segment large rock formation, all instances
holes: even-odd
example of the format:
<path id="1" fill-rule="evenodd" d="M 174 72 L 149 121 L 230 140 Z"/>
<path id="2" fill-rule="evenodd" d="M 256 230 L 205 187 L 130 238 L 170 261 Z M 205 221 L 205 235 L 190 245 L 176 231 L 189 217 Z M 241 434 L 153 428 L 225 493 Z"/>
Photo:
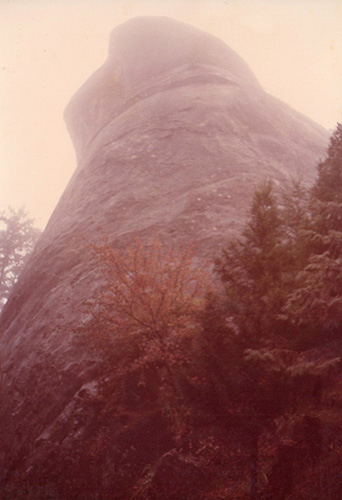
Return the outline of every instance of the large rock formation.
<path id="1" fill-rule="evenodd" d="M 68 451 L 74 449 L 81 434 L 85 443 L 97 416 L 93 409 L 81 415 L 82 401 L 96 389 L 97 363 L 70 345 L 70 327 L 79 321 L 79 302 L 90 293 L 98 278 L 84 251 L 84 241 L 103 233 L 108 233 L 114 244 L 123 246 L 132 235 L 147 235 L 155 228 L 164 240 L 195 242 L 199 255 L 212 253 L 240 228 L 255 184 L 271 176 L 280 187 L 292 177 L 300 176 L 309 184 L 315 175 L 315 166 L 327 143 L 326 131 L 288 106 L 265 93 L 244 61 L 221 41 L 194 28 L 166 18 L 137 18 L 115 29 L 111 37 L 108 60 L 85 84 L 72 99 L 66 110 L 66 120 L 77 150 L 78 166 L 37 247 L 4 309 L 1 319 L 0 351 L 2 374 L 0 420 L 0 468 L 4 481 L 15 476 L 16 472 L 52 477 L 54 469 L 63 482 L 71 471 L 83 485 L 90 481 L 89 463 L 80 462 L 65 473 Z M 111 462 L 107 456 L 102 463 L 105 483 Z M 83 466 L 84 477 L 77 475 Z M 42 498 L 53 498 L 42 492 Z M 75 495 L 66 498 L 87 498 Z"/>

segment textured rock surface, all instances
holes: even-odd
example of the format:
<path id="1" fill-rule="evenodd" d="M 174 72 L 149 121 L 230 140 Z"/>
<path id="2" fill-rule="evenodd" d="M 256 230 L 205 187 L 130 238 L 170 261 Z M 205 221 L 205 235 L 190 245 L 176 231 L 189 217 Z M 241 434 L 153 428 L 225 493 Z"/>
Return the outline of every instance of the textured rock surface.
<path id="1" fill-rule="evenodd" d="M 96 363 L 70 347 L 68 326 L 79 320 L 78 304 L 96 285 L 96 272 L 90 268 L 83 241 L 105 231 L 117 245 L 123 245 L 133 235 L 146 235 L 156 228 L 164 239 L 195 242 L 200 255 L 209 253 L 220 245 L 240 227 L 255 184 L 266 177 L 272 177 L 279 186 L 300 174 L 307 183 L 313 179 L 318 158 L 323 155 L 328 135 L 323 129 L 281 102 L 265 93 L 245 63 L 222 42 L 196 29 L 166 18 L 137 18 L 115 29 L 112 35 L 108 60 L 86 83 L 73 98 L 66 111 L 66 117 L 80 163 L 2 314 L 0 348 L 2 375 L 0 418 L 0 468 L 4 477 L 12 470 L 38 470 L 43 474 L 54 462 L 53 458 L 74 446 L 82 426 L 74 418 L 84 394 L 89 395 L 96 385 Z M 90 411 L 81 432 L 86 435 L 85 426 L 90 426 L 93 418 Z"/>

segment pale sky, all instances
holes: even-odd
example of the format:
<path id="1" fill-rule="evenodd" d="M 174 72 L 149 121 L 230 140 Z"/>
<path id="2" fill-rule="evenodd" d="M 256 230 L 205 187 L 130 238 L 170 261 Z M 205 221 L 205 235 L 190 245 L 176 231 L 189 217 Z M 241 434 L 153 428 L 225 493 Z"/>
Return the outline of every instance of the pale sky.
<path id="1" fill-rule="evenodd" d="M 333 129 L 342 119 L 342 0 L 0 0 L 0 211 L 10 205 L 16 209 L 24 205 L 40 229 L 44 227 L 76 167 L 76 159 L 63 119 L 63 111 L 72 96 L 84 82 L 106 59 L 110 31 L 116 26 L 137 15 L 162 15 L 172 17 L 202 29 L 217 36 L 238 53 L 252 69 L 264 89 L 328 129 Z"/>

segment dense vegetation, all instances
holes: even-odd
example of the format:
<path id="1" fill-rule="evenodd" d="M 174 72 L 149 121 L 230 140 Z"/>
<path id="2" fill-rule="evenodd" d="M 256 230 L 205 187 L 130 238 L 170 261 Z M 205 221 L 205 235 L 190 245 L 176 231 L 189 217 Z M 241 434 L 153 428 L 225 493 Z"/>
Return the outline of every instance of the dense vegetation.
<path id="1" fill-rule="evenodd" d="M 41 489 L 33 490 L 30 482 L 21 498 L 49 498 L 171 500 L 300 500 L 340 500 L 342 488 L 342 370 L 341 366 L 342 344 L 342 126 L 338 125 L 332 136 L 326 158 L 318 165 L 318 178 L 309 192 L 298 181 L 280 193 L 269 180 L 256 189 L 244 231 L 217 256 L 213 265 L 200 263 L 189 249 L 175 251 L 165 246 L 156 238 L 149 242 L 136 241 L 124 251 L 113 249 L 108 241 L 91 247 L 92 256 L 104 279 L 104 286 L 84 303 L 84 322 L 74 331 L 74 345 L 90 351 L 103 361 L 97 393 L 82 402 L 83 419 L 88 422 L 88 434 L 81 436 L 67 456 L 61 458 L 63 466 L 54 470 Z"/>

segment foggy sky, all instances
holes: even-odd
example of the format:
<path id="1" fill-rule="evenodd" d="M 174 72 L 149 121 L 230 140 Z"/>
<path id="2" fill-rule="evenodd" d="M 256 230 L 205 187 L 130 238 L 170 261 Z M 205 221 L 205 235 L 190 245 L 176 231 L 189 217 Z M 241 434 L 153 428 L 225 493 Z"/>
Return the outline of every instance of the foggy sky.
<path id="1" fill-rule="evenodd" d="M 0 0 L 0 211 L 10 205 L 16 208 L 24 205 L 39 227 L 43 228 L 76 167 L 76 162 L 72 145 L 63 121 L 63 111 L 72 96 L 84 82 L 106 60 L 109 34 L 114 27 L 137 15 L 165 15 L 193 25 L 219 37 L 240 55 L 251 68 L 264 89 L 328 129 L 333 129 L 338 121 L 342 121 L 342 0 L 91 0 Z"/>

